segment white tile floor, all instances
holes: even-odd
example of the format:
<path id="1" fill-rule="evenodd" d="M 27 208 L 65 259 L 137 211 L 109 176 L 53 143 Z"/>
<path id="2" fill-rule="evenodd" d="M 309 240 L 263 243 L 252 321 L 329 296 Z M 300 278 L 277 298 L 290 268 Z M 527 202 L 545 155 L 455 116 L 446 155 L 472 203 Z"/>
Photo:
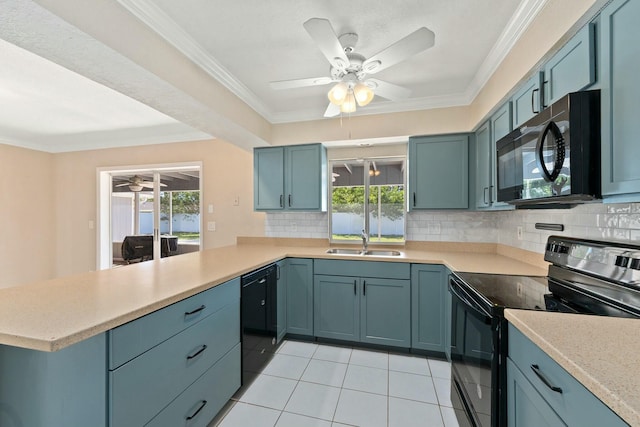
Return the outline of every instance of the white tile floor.
<path id="1" fill-rule="evenodd" d="M 224 427 L 320 427 L 354 426 L 367 427 L 410 427 L 414 426 L 443 427 L 458 427 L 449 396 L 450 367 L 446 361 L 411 355 L 401 355 L 380 351 L 374 351 L 286 340 L 270 363 L 216 426 Z"/>

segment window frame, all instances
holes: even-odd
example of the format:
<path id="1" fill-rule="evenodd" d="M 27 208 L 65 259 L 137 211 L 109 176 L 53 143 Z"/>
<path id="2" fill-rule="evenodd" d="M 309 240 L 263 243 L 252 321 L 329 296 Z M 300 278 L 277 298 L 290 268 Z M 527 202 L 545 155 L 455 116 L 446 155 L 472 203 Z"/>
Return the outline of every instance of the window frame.
<path id="1" fill-rule="evenodd" d="M 328 231 L 330 244 L 341 245 L 362 245 L 361 240 L 346 240 L 333 238 L 333 188 L 332 176 L 334 164 L 350 162 L 363 162 L 363 174 L 365 190 L 363 199 L 368 202 L 370 194 L 370 183 L 368 171 L 372 162 L 391 160 L 402 160 L 404 164 L 402 175 L 403 181 L 404 202 L 403 205 L 403 237 L 402 241 L 396 242 L 379 242 L 371 241 L 370 224 L 370 216 L 369 203 L 366 202 L 364 211 L 365 215 L 364 223 L 365 227 L 365 231 L 369 237 L 368 244 L 371 246 L 405 246 L 407 239 L 407 182 L 408 176 L 407 171 L 408 167 L 407 163 L 408 157 L 405 155 L 393 155 L 389 156 L 374 156 L 362 158 L 355 157 L 332 159 L 328 161 L 328 172 L 327 176 L 328 180 Z"/>

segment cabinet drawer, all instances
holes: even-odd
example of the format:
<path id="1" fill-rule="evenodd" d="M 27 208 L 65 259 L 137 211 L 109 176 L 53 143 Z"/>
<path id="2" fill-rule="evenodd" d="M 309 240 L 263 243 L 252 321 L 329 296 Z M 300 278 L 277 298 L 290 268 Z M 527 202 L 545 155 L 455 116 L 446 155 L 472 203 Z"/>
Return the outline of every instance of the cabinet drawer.
<path id="1" fill-rule="evenodd" d="M 555 361 L 514 327 L 509 324 L 508 335 L 509 357 L 524 376 L 533 386 L 541 396 L 568 425 L 621 426 L 627 425 L 620 418 Z M 551 386 L 560 388 L 562 392 L 552 391 Z M 534 368 L 542 376 L 544 380 L 534 372 Z M 545 379 L 550 385 L 544 384 Z"/>
<path id="2" fill-rule="evenodd" d="M 130 425 L 142 425 L 147 422 L 240 341 L 240 311 L 239 302 L 235 301 L 213 314 L 110 373 L 111 426 L 116 427 Z"/>
<path id="3" fill-rule="evenodd" d="M 185 425 L 191 427 L 206 427 L 241 385 L 241 348 L 239 343 L 194 383 L 164 409 L 145 426 L 150 427 L 172 427 Z"/>
<path id="4" fill-rule="evenodd" d="M 240 292 L 240 280 L 237 278 L 159 310 L 111 330 L 109 334 L 109 366 L 111 370 L 116 368 L 206 317 L 233 301 L 239 300 Z"/>
<path id="5" fill-rule="evenodd" d="M 349 276 L 355 276 L 359 277 L 364 276 L 371 277 L 397 279 L 410 279 L 410 265 L 406 263 L 392 262 L 361 261 L 316 259 L 314 262 L 314 274 Z"/>

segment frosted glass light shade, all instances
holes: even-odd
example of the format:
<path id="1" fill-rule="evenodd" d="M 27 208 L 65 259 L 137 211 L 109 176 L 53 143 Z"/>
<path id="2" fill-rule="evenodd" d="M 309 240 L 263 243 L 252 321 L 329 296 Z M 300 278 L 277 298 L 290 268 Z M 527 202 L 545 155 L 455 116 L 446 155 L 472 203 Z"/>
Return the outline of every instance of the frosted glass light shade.
<path id="1" fill-rule="evenodd" d="M 353 90 L 356 100 L 359 106 L 363 107 L 370 103 L 374 96 L 373 90 L 363 83 L 359 83 L 355 85 Z"/>
<path id="2" fill-rule="evenodd" d="M 356 102 L 355 97 L 353 91 L 349 90 L 351 91 L 348 91 L 347 95 L 344 101 L 340 107 L 341 112 L 346 113 L 351 113 L 356 111 Z"/>
<path id="3" fill-rule="evenodd" d="M 336 105 L 342 105 L 347 97 L 349 90 L 349 88 L 347 84 L 343 82 L 338 82 L 328 93 L 328 98 L 330 102 Z"/>

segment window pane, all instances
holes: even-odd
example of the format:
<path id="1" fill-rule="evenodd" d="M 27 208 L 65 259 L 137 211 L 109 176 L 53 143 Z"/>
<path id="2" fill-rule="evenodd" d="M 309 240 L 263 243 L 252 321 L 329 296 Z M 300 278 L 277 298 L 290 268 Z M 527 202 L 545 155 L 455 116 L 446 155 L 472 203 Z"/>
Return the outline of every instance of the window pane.
<path id="1" fill-rule="evenodd" d="M 370 180 L 369 197 L 369 232 L 370 242 L 388 243 L 404 241 L 405 219 L 404 164 L 404 160 L 391 159 L 389 160 L 379 160 L 371 161 L 368 175 Z"/>
<path id="2" fill-rule="evenodd" d="M 362 162 L 354 162 L 334 163 L 332 169 L 332 209 L 331 214 L 332 240 L 361 240 L 361 232 L 364 228 L 364 216 L 365 212 L 364 199 L 364 172 Z"/>

